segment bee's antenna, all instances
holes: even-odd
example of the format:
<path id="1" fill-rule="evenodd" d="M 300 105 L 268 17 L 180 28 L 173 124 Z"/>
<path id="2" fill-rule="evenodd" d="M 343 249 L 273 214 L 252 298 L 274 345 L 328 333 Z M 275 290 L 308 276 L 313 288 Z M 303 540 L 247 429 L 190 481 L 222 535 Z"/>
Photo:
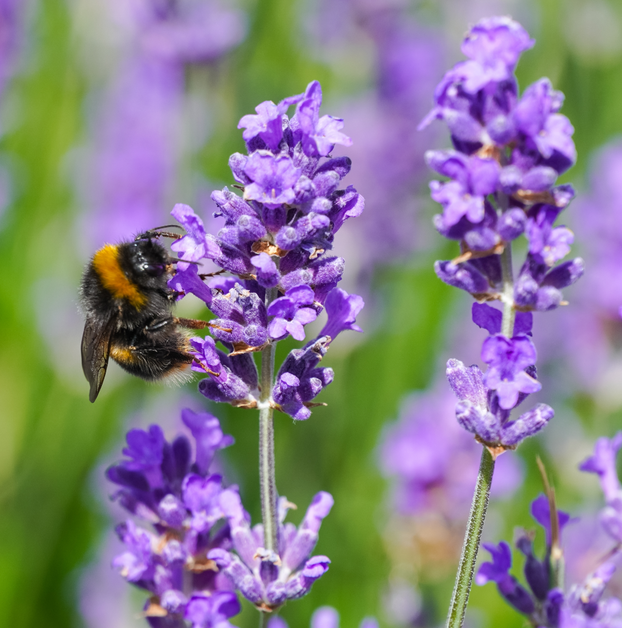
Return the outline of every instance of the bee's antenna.
<path id="1" fill-rule="evenodd" d="M 181 259 L 172 259 L 170 263 L 174 264 L 178 263 L 182 263 L 193 264 L 199 266 L 200 264 L 200 262 L 196 261 L 185 260 Z"/>
<path id="2" fill-rule="evenodd" d="M 183 227 L 177 224 L 168 224 L 170 225 L 165 225 L 158 227 L 152 229 L 147 232 L 149 233 L 158 231 L 162 229 L 175 228 L 177 228 L 183 230 Z"/>

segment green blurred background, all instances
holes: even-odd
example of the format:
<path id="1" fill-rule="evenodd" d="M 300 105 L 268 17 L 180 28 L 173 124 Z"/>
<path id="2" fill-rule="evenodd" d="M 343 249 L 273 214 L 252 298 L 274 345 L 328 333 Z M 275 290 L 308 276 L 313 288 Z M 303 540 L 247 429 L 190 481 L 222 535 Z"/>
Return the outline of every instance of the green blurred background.
<path id="1" fill-rule="evenodd" d="M 80 610 L 81 582 L 91 563 L 104 560 L 100 547 L 113 522 L 105 505 L 110 490 L 100 478 L 105 464 L 119 456 L 126 428 L 164 419 L 162 407 L 170 409 L 169 428 L 174 431 L 180 404 L 203 405 L 191 384 L 183 391 L 162 390 L 126 376 L 112 377 L 95 405 L 90 404 L 78 364 L 80 319 L 62 317 L 59 312 L 77 309 L 77 288 L 85 261 L 75 226 L 82 210 L 72 182 L 72 150 L 88 141 L 88 94 L 93 80 L 83 54 L 89 37 L 80 31 L 83 26 L 81 0 L 24 0 L 24 39 L 16 72 L 3 95 L 0 153 L 11 179 L 11 195 L 0 221 L 0 250 L 5 274 L 0 286 L 0 383 L 3 433 L 0 442 L 0 607 L 4 625 L 14 628 L 87 626 Z M 328 490 L 337 503 L 323 526 L 317 551 L 332 558 L 330 570 L 308 597 L 287 606 L 282 614 L 292 627 L 307 626 L 314 608 L 329 603 L 339 610 L 344 628 L 356 627 L 363 616 L 374 615 L 387 626 L 382 601 L 393 569 L 382 536 L 387 520 L 387 485 L 377 469 L 375 450 L 384 423 L 395 418 L 404 393 L 425 388 L 441 371 L 446 331 L 457 317 L 469 318 L 469 303 L 435 278 L 432 261 L 452 253 L 438 236 L 430 248 L 401 263 L 375 268 L 371 286 L 375 306 L 365 322 L 372 331 L 326 356 L 337 377 L 321 398 L 329 407 L 316 409 L 311 420 L 297 425 L 283 415 L 276 418 L 277 476 L 279 491 L 301 507 L 292 517 L 297 522 L 315 491 Z M 412 4 L 409 9 L 423 23 L 436 25 L 448 45 L 448 66 L 459 58 L 460 34 L 480 16 L 511 13 L 522 20 L 538 44 L 522 58 L 517 72 L 521 86 L 545 75 L 567 96 L 563 111 L 574 124 L 579 160 L 564 180 L 583 185 L 590 153 L 622 130 L 622 2 L 541 0 L 521 4 L 447 0 Z M 247 38 L 215 66 L 202 70 L 211 95 L 211 129 L 205 145 L 183 164 L 215 182 L 229 182 L 227 156 L 244 147 L 236 122 L 259 103 L 301 92 L 310 80 L 320 79 L 325 93 L 324 112 L 342 115 L 336 104 L 374 85 L 373 43 L 361 37 L 357 44 L 364 54 L 357 58 L 321 55 L 305 25 L 311 13 L 329 11 L 339 4 L 276 0 L 247 1 L 238 3 L 248 14 Z M 533 458 L 542 455 L 558 488 L 559 501 L 566 509 L 577 506 L 585 499 L 574 478 L 559 474 L 555 448 L 534 438 L 516 453 L 525 460 L 526 480 L 516 496 L 494 516 L 494 540 L 510 536 L 514 525 L 529 525 L 528 504 L 541 489 Z M 246 508 L 258 519 L 256 452 L 257 428 L 255 413 L 223 407 L 213 409 L 237 444 L 226 452 L 224 464 L 231 480 L 240 484 Z M 599 414 L 590 396 L 569 393 L 559 401 L 557 421 L 563 421 L 565 410 L 578 418 L 589 438 L 614 432 L 622 415 L 619 410 Z M 520 626 L 524 622 L 488 587 L 473 590 L 474 624 L 482 626 Z M 454 580 L 449 573 L 438 579 L 421 575 L 418 584 L 430 613 L 429 626 L 440 624 Z M 193 199 L 192 179 L 180 171 L 177 188 L 181 200 Z M 142 595 L 135 596 L 125 627 L 147 625 L 138 616 Z M 234 625 L 256 626 L 256 611 L 246 606 Z M 43 335 L 44 328 L 58 341 L 53 348 Z M 429 202 L 426 216 L 435 211 Z"/>

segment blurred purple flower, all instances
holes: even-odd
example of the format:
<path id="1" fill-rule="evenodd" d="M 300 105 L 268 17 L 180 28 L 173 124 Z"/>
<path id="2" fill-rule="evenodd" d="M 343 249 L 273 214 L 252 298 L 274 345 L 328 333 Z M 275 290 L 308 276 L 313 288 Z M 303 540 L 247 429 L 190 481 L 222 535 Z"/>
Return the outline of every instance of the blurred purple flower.
<path id="1" fill-rule="evenodd" d="M 352 177 L 355 186 L 366 187 L 366 204 L 370 208 L 353 227 L 356 236 L 338 238 L 338 245 L 355 267 L 357 280 L 366 288 L 376 265 L 406 258 L 414 249 L 427 246 L 425 223 L 419 224 L 423 204 L 418 195 L 427 178 L 422 162 L 424 153 L 436 131 L 430 130 L 422 134 L 417 131 L 417 124 L 429 106 L 429 95 L 441 75 L 444 49 L 442 32 L 414 20 L 411 10 L 394 4 L 389 9 L 381 4 L 346 1 L 341 3 L 345 15 L 339 20 L 339 35 L 334 41 L 339 47 L 350 46 L 356 52 L 362 35 L 366 36 L 374 56 L 375 77 L 370 87 L 343 104 L 350 134 L 357 140 L 347 152 L 357 162 Z M 335 16 L 340 11 L 334 1 L 323 13 Z M 327 23 L 322 25 L 319 37 L 324 38 L 333 26 Z M 363 249 L 357 243 L 362 241 L 372 243 Z M 341 154 L 342 149 L 336 145 L 334 153 Z"/>
<path id="2" fill-rule="evenodd" d="M 323 606 L 316 609 L 311 617 L 310 628 L 339 628 L 339 614 L 333 607 L 327 606 Z M 288 628 L 288 624 L 283 619 L 278 616 L 272 616 L 268 622 L 268 628 Z M 378 624 L 375 619 L 367 617 L 360 622 L 359 628 L 378 628 Z"/>
<path id="3" fill-rule="evenodd" d="M 144 0 L 124 10 L 131 25 L 129 30 L 133 39 L 130 56 L 122 61 L 120 69 L 102 97 L 97 98 L 102 104 L 93 123 L 92 141 L 87 162 L 87 183 L 79 182 L 87 207 L 88 219 L 83 220 L 83 227 L 91 246 L 98 246 L 107 241 L 117 241 L 127 237 L 128 233 L 139 233 L 162 223 L 177 159 L 175 152 L 184 96 L 184 64 L 212 62 L 240 42 L 246 31 L 241 12 L 219 6 L 214 0 L 199 3 L 187 0 L 164 5 Z"/>
<path id="4" fill-rule="evenodd" d="M 472 437 L 459 426 L 455 419 L 455 399 L 444 387 L 438 386 L 428 392 L 410 397 L 404 402 L 398 422 L 386 427 L 380 446 L 380 465 L 385 475 L 393 478 L 393 507 L 398 513 L 419 515 L 429 511 L 440 511 L 446 519 L 461 520 L 466 516 L 480 457 L 480 447 Z M 510 456 L 501 456 L 498 460 L 492 491 L 493 496 L 502 497 L 511 495 L 520 485 L 522 471 L 518 459 Z M 442 433 L 442 444 L 437 438 Z"/>
<path id="5" fill-rule="evenodd" d="M 1 0 L 0 6 L 0 95 L 2 95 L 8 81 L 14 73 L 18 53 L 23 36 L 22 30 L 24 14 L 23 13 L 23 6 L 20 0 Z"/>
<path id="6" fill-rule="evenodd" d="M 622 142 L 618 138 L 599 149 L 591 159 L 589 174 L 589 187 L 575 203 L 574 230 L 581 233 L 581 252 L 589 272 L 573 291 L 572 308 L 566 308 L 560 321 L 543 329 L 543 333 L 550 341 L 540 354 L 553 368 L 560 360 L 572 370 L 573 378 L 564 377 L 560 384 L 568 383 L 568 391 L 583 390 L 593 395 L 606 407 L 620 407 L 619 389 L 614 383 L 618 381 L 621 358 L 617 339 L 622 329 L 619 310 L 622 299 L 622 233 L 621 210 L 622 188 L 619 183 L 622 170 Z"/>

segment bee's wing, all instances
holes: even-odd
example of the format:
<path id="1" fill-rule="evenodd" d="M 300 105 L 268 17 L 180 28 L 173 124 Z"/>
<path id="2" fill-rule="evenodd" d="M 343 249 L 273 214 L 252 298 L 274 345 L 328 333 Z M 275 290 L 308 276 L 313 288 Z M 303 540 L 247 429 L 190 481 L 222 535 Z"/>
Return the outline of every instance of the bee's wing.
<path id="1" fill-rule="evenodd" d="M 116 317 L 112 315 L 107 318 L 101 318 L 87 317 L 83 334 L 81 347 L 82 363 L 83 372 L 90 385 L 89 401 L 94 402 L 98 395 L 104 380 L 107 368 L 112 334 L 116 325 Z"/>

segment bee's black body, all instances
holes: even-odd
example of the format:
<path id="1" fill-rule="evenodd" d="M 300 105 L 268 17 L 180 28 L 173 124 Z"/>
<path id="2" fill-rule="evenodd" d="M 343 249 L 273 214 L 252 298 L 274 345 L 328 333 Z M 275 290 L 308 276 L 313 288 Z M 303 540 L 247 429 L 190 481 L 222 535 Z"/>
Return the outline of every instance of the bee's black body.
<path id="1" fill-rule="evenodd" d="M 192 360 L 189 350 L 189 336 L 181 326 L 196 327 L 204 326 L 200 321 L 187 321 L 172 316 L 172 307 L 175 293 L 166 285 L 173 273 L 173 261 L 164 247 L 154 239 L 160 234 L 156 231 L 139 235 L 134 241 L 105 246 L 96 252 L 86 269 L 81 283 L 81 299 L 86 318 L 82 344 L 82 364 L 85 375 L 90 384 L 90 401 L 96 400 L 104 379 L 109 357 L 113 358 L 125 370 L 146 380 L 154 380 L 181 373 Z"/>

